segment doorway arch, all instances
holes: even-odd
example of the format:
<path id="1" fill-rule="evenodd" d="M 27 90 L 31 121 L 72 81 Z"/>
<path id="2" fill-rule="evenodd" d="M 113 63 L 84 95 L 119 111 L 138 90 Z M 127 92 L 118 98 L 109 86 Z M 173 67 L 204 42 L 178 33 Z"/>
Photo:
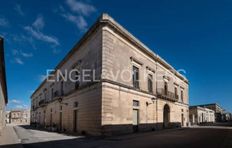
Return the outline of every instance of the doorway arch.
<path id="1" fill-rule="evenodd" d="M 168 128 L 170 120 L 170 108 L 168 104 L 165 104 L 163 111 L 163 126 L 164 128 Z"/>

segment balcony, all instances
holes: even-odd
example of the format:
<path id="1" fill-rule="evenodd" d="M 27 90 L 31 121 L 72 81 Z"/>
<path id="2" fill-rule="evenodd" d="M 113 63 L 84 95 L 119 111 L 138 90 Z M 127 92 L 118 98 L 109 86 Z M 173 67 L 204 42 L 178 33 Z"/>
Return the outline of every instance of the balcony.
<path id="1" fill-rule="evenodd" d="M 44 99 L 39 101 L 39 106 L 42 107 L 46 105 L 47 103 Z"/>
<path id="2" fill-rule="evenodd" d="M 57 100 L 55 99 L 62 98 L 64 96 L 63 92 L 56 91 L 53 93 L 52 100 Z"/>
<path id="3" fill-rule="evenodd" d="M 161 88 L 162 89 L 157 89 L 157 97 L 163 99 L 175 102 L 177 102 L 179 98 L 179 96 L 174 93 L 169 91 L 165 91 L 165 89 Z"/>

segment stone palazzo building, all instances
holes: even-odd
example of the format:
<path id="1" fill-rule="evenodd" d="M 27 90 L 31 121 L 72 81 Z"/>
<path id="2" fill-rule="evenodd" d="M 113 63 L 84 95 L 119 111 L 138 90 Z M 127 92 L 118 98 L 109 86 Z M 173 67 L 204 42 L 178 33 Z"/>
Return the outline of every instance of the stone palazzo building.
<path id="1" fill-rule="evenodd" d="M 0 37 L 0 131 L 5 125 L 5 107 L 8 101 L 7 93 L 6 78 L 5 68 L 4 51 L 3 38 Z"/>
<path id="2" fill-rule="evenodd" d="M 190 106 L 189 111 L 189 117 L 191 125 L 193 125 L 205 123 L 214 123 L 215 121 L 215 112 L 212 110 L 205 107 L 195 106 Z"/>
<path id="3" fill-rule="evenodd" d="M 6 123 L 8 124 L 21 125 L 25 125 L 30 124 L 30 110 L 24 109 L 18 109 L 20 110 L 16 110 L 8 111 L 6 115 Z"/>
<path id="4" fill-rule="evenodd" d="M 57 66 L 47 79 L 35 90 L 31 97 L 31 123 L 47 127 L 52 127 L 62 131 L 84 133 L 94 135 L 107 135 L 129 133 L 136 131 L 143 131 L 156 130 L 164 128 L 187 126 L 189 121 L 189 111 L 188 80 L 178 72 L 164 60 L 143 44 L 107 14 L 103 14 Z M 69 72 L 75 69 L 82 72 L 71 73 L 71 77 L 75 79 L 82 78 L 75 81 L 61 79 L 53 82 L 49 79 L 55 77 L 61 73 L 65 76 L 70 75 L 65 72 Z M 89 74 L 91 81 L 84 81 L 82 77 L 85 69 L 91 69 L 93 73 Z"/>

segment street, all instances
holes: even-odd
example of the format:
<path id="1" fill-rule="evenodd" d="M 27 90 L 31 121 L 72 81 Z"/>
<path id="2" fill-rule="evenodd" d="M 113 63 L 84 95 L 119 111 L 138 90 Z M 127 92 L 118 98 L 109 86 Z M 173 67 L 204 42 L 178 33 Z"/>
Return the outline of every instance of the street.
<path id="1" fill-rule="evenodd" d="M 32 129 L 28 126 L 15 126 L 14 128 L 16 133 L 21 141 L 23 148 L 47 148 L 51 147 L 60 148 L 74 148 L 78 147 L 97 148 L 95 147 L 104 148 L 119 147 L 121 148 L 134 147 L 141 148 L 139 147 L 171 148 L 204 148 L 208 147 L 213 148 L 232 148 L 232 127 L 202 127 L 179 129 L 174 129 L 143 133 L 131 134 L 127 135 L 102 138 L 93 137 L 87 138 L 79 136 L 71 136 L 50 132 L 36 130 Z M 10 148 L 17 146 L 15 145 L 8 145 L 3 147 Z"/>

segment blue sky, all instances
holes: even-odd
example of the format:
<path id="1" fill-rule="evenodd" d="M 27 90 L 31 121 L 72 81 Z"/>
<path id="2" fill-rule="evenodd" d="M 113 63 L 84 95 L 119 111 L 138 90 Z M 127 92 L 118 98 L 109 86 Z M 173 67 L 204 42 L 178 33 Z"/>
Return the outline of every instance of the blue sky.
<path id="1" fill-rule="evenodd" d="M 9 0 L 0 3 L 0 35 L 5 38 L 5 46 L 7 74 L 7 79 L 9 98 L 8 108 L 22 108 L 30 106 L 30 95 L 38 86 L 46 73 L 46 69 L 53 69 L 58 63 L 72 47 L 81 37 L 102 12 L 107 12 L 123 26 L 155 52 L 162 57 L 177 69 L 186 69 L 186 76 L 190 82 L 190 102 L 192 105 L 204 103 L 209 103 L 216 102 L 222 105 L 227 110 L 232 111 L 232 81 L 231 77 L 232 53 L 232 1 L 228 0 L 187 0 L 146 0 L 142 1 L 137 0 L 129 1 L 121 0 L 113 1 L 81 0 L 51 0 L 41 1 Z"/>

